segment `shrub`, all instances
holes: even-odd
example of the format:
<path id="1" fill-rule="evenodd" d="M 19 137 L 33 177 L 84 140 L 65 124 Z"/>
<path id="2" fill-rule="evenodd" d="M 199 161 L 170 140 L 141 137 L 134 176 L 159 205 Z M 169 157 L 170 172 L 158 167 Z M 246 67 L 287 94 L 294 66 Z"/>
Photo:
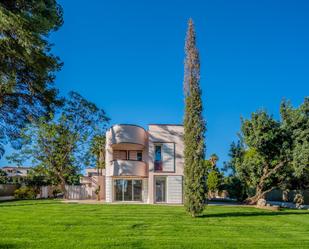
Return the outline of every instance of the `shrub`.
<path id="1" fill-rule="evenodd" d="M 208 190 L 213 192 L 217 190 L 218 190 L 219 184 L 219 180 L 218 173 L 214 170 L 212 170 L 208 175 L 207 182 Z"/>
<path id="2" fill-rule="evenodd" d="M 295 195 L 294 199 L 294 203 L 295 203 L 297 208 L 304 204 L 304 198 L 302 194 L 299 193 Z"/>
<path id="3" fill-rule="evenodd" d="M 224 179 L 224 183 L 223 188 L 224 189 L 228 192 L 230 198 L 234 198 L 238 200 L 239 201 L 243 201 L 246 197 L 246 190 L 244 185 L 239 178 L 238 178 L 234 176 L 229 176 Z"/>
<path id="4" fill-rule="evenodd" d="M 61 195 L 62 191 L 59 189 L 57 188 L 53 190 L 52 193 L 54 198 L 57 198 L 60 193 Z"/>
<path id="5" fill-rule="evenodd" d="M 23 186 L 25 187 L 20 187 L 20 188 L 14 191 L 14 197 L 17 199 L 35 199 L 36 197 L 36 193 L 33 188 L 29 187 L 27 187 Z"/>
<path id="6" fill-rule="evenodd" d="M 100 192 L 100 186 L 99 186 L 95 189 L 95 193 L 97 197 L 97 200 L 100 201 L 100 194 L 99 196 Z"/>

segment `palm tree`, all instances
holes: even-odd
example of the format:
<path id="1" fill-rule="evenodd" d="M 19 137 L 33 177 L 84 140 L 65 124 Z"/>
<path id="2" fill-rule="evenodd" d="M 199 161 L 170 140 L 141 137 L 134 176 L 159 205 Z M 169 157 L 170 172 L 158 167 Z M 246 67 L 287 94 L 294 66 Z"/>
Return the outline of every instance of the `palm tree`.
<path id="1" fill-rule="evenodd" d="M 209 160 L 213 169 L 215 169 L 217 161 L 219 160 L 219 157 L 215 154 L 213 154 L 211 155 Z"/>

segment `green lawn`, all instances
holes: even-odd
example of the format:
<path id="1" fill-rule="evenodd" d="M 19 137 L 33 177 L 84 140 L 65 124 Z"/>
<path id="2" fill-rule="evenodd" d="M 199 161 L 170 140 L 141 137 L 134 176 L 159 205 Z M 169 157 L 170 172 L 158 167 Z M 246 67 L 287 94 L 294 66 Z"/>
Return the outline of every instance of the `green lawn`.
<path id="1" fill-rule="evenodd" d="M 76 249 L 101 248 L 232 248 L 309 248 L 309 211 L 286 210 L 279 212 L 266 211 L 248 207 L 236 207 L 210 206 L 206 209 L 203 217 L 193 219 L 185 214 L 183 207 L 175 206 L 129 205 L 97 205 L 65 204 L 54 201 L 18 201 L 14 202 L 0 202 L 0 248 L 72 248 Z"/>

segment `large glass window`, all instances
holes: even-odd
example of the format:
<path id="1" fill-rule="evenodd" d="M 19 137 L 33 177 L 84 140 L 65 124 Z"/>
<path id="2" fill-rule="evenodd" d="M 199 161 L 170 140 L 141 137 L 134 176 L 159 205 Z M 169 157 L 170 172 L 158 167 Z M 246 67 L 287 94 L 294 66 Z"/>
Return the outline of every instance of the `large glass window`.
<path id="1" fill-rule="evenodd" d="M 114 200 L 117 201 L 142 201 L 142 180 L 121 179 L 116 179 L 115 181 L 114 179 Z"/>
<path id="2" fill-rule="evenodd" d="M 166 202 L 166 177 L 156 177 L 155 180 L 155 198 L 156 202 Z"/>
<path id="3" fill-rule="evenodd" d="M 114 182 L 114 186 L 115 200 L 122 200 L 123 196 L 123 180 L 121 179 L 116 180 Z"/>
<path id="4" fill-rule="evenodd" d="M 133 197 L 132 189 L 133 191 L 132 184 L 132 180 L 123 180 L 123 200 L 126 201 L 132 201 L 132 195 Z"/>
<path id="5" fill-rule="evenodd" d="M 142 181 L 140 180 L 133 180 L 133 200 L 136 201 L 141 201 L 142 199 Z"/>

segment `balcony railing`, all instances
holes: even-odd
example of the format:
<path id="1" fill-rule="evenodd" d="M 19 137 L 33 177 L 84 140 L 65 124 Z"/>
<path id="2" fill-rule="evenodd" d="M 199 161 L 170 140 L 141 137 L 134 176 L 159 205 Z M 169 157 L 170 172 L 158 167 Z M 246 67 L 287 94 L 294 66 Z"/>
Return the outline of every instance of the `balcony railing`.
<path id="1" fill-rule="evenodd" d="M 144 148 L 147 144 L 147 134 L 145 130 L 141 127 L 133 125 L 114 125 L 109 131 L 107 137 L 108 140 L 110 144 L 111 144 L 113 148 L 121 148 L 117 145 L 126 144 L 135 145 L 135 149 L 140 149 Z"/>
<path id="2" fill-rule="evenodd" d="M 109 175 L 114 176 L 135 176 L 146 177 L 148 174 L 147 169 L 147 165 L 146 163 L 142 161 L 124 160 L 112 160 L 111 163 L 110 169 L 108 173 Z"/>

